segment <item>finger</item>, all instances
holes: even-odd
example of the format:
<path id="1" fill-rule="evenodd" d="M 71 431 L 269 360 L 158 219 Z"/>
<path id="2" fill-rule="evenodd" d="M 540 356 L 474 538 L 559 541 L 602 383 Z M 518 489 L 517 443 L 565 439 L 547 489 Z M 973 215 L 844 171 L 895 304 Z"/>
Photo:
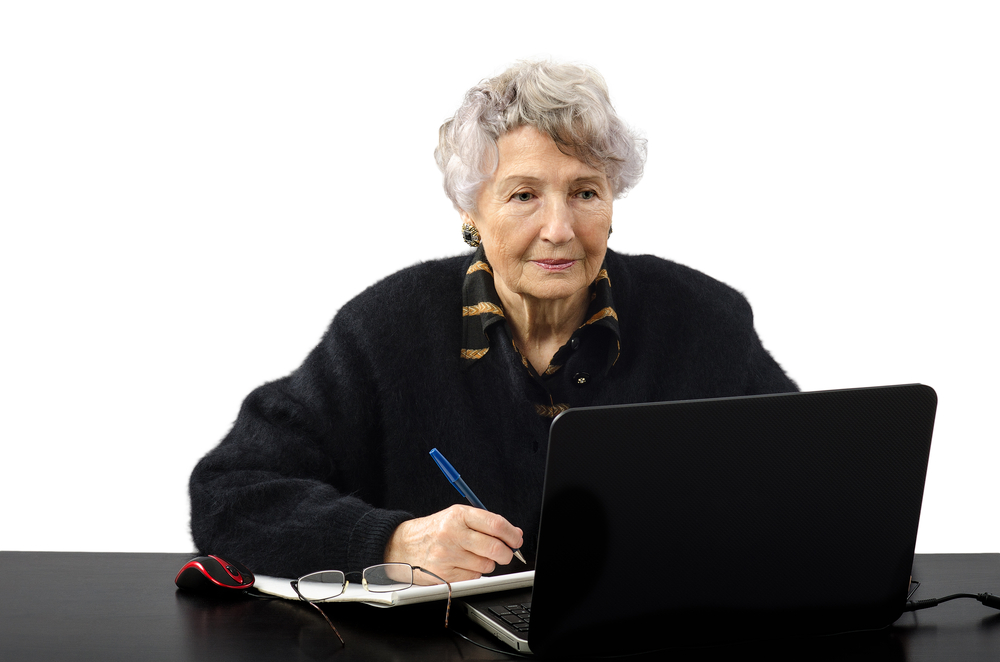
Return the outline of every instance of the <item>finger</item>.
<path id="1" fill-rule="evenodd" d="M 483 574 L 460 568 L 436 568 L 426 568 L 442 579 L 450 583 L 475 579 L 479 579 Z M 415 571 L 413 577 L 413 583 L 419 585 L 436 585 L 442 582 L 425 572 Z"/>
<path id="2" fill-rule="evenodd" d="M 495 564 L 506 565 L 510 563 L 513 557 L 513 550 L 500 539 L 468 528 L 467 533 L 461 542 L 463 549 L 476 556 Z M 490 572 L 490 569 L 483 572 Z"/>
<path id="3" fill-rule="evenodd" d="M 466 528 L 452 536 L 438 540 L 429 551 L 428 561 L 438 566 L 459 568 L 481 574 L 486 574 L 495 570 L 496 563 L 508 563 L 512 553 L 501 541 Z"/>
<path id="4" fill-rule="evenodd" d="M 395 531 L 386 552 L 385 561 L 401 561 L 430 570 L 449 581 L 471 579 L 493 571 L 497 563 L 508 564 L 511 560 L 511 552 L 507 543 L 489 534 L 470 528 L 467 518 L 480 528 L 504 534 L 515 533 L 510 538 L 516 543 L 520 542 L 521 532 L 499 515 L 462 505 L 455 505 L 432 515 L 403 522 Z M 432 582 L 414 576 L 415 581 L 426 584 Z"/>
<path id="5" fill-rule="evenodd" d="M 468 528 L 461 517 L 452 516 L 443 517 L 432 526 L 434 532 L 428 536 L 421 536 L 424 541 L 418 565 L 425 566 L 430 569 L 439 568 L 443 569 L 456 568 L 479 574 L 485 574 L 493 571 L 497 562 L 510 562 L 506 557 L 512 553 L 501 541 Z M 427 519 L 434 520 L 435 516 Z"/>
<path id="6" fill-rule="evenodd" d="M 429 550 L 424 562 L 419 565 L 449 581 L 458 581 L 477 578 L 484 574 L 492 572 L 497 564 L 493 561 L 462 549 L 457 540 L 452 540 L 445 544 L 435 545 L 433 549 Z M 425 579 L 418 581 L 419 572 L 414 574 L 414 581 L 423 584 L 432 584 L 436 582 Z"/>
<path id="7" fill-rule="evenodd" d="M 463 507 L 461 513 L 468 528 L 498 539 L 511 548 L 518 549 L 523 545 L 523 533 L 521 529 L 514 526 L 500 515 L 480 509 L 468 507 Z"/>

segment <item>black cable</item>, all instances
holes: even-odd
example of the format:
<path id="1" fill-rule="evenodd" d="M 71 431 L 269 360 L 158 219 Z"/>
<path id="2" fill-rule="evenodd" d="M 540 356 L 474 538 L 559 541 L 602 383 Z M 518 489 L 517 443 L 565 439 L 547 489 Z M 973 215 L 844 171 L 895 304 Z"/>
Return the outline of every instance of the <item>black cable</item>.
<path id="1" fill-rule="evenodd" d="M 488 651 L 509 656 L 528 659 L 532 659 L 535 657 L 530 654 L 525 654 L 511 650 L 501 650 L 484 645 L 449 627 L 448 631 L 458 636 L 475 645 Z"/>
<path id="2" fill-rule="evenodd" d="M 909 601 L 905 604 L 904 611 L 914 611 L 934 607 L 943 602 L 961 598 L 968 598 L 975 599 L 984 605 L 1000 610 L 1000 597 L 987 592 L 978 594 L 960 593 L 933 599 L 914 601 Z M 492 648 L 475 641 L 464 635 L 454 630 L 450 631 L 477 646 L 486 650 L 514 657 L 530 659 L 534 656 L 520 653 L 509 650 L 504 651 Z M 860 632 L 876 631 L 884 628 L 877 628 L 873 630 L 861 630 L 850 632 L 841 632 L 826 636 L 836 636 Z M 911 596 L 919 586 L 919 582 L 914 581 L 907 598 Z M 627 657 L 631 655 L 613 656 L 601 656 L 601 659 L 612 659 L 620 657 Z M 641 654 L 649 653 L 653 651 L 647 651 Z"/>
<path id="3" fill-rule="evenodd" d="M 907 602 L 903 611 L 914 611 L 934 607 L 944 602 L 960 598 L 968 598 L 975 599 L 986 606 L 991 607 L 996 609 L 1000 609 L 1000 597 L 994 595 L 990 593 L 971 594 L 967 593 L 960 593 L 938 598 Z"/>

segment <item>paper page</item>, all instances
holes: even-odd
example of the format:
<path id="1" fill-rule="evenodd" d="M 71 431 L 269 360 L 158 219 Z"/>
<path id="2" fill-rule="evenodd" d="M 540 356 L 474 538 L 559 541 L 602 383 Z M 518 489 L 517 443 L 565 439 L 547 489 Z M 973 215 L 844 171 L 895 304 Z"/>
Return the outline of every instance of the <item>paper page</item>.
<path id="1" fill-rule="evenodd" d="M 373 593 L 368 591 L 359 583 L 349 582 L 343 594 L 322 602 L 361 602 L 384 607 L 438 600 L 447 598 L 447 588 L 444 584 L 429 586 L 414 586 L 404 590 L 387 593 Z M 533 586 L 534 571 L 522 572 L 451 583 L 453 598 L 527 587 Z M 292 588 L 289 579 L 256 574 L 254 587 L 263 593 L 293 600 L 300 599 Z"/>

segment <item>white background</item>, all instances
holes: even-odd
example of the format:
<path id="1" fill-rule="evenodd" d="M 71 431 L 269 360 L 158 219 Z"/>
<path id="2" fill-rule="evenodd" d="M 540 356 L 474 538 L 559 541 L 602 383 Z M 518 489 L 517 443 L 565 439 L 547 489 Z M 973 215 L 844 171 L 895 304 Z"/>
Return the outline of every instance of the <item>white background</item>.
<path id="1" fill-rule="evenodd" d="M 753 304 L 761 338 L 805 390 L 910 382 L 932 384 L 940 402 L 917 551 L 1000 552 L 996 502 L 998 369 L 996 253 L 1000 215 L 1000 12 L 992 2 L 723 2 L 655 3 L 374 3 L 344 10 L 342 2 L 33 2 L 0 8 L 0 461 L 0 548 L 21 550 L 190 551 L 186 481 L 195 462 L 224 436 L 249 390 L 294 369 L 319 338 L 336 309 L 376 279 L 414 262 L 462 252 L 458 216 L 444 196 L 432 155 L 439 126 L 471 86 L 519 59 L 544 57 L 588 63 L 604 73 L 619 113 L 650 140 L 645 180 L 615 207 L 613 249 L 649 252 L 694 266 L 742 290 Z"/>

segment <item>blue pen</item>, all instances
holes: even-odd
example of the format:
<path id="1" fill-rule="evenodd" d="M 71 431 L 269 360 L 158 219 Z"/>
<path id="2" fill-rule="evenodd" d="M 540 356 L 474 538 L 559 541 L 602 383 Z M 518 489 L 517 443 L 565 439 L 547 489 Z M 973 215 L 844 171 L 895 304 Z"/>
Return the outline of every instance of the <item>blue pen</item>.
<path id="1" fill-rule="evenodd" d="M 449 481 L 463 497 L 467 499 L 471 505 L 479 509 L 488 510 L 469 487 L 454 468 L 435 447 L 430 451 L 430 455 Z M 523 563 L 527 563 L 519 550 L 512 549 L 515 557 Z"/>

